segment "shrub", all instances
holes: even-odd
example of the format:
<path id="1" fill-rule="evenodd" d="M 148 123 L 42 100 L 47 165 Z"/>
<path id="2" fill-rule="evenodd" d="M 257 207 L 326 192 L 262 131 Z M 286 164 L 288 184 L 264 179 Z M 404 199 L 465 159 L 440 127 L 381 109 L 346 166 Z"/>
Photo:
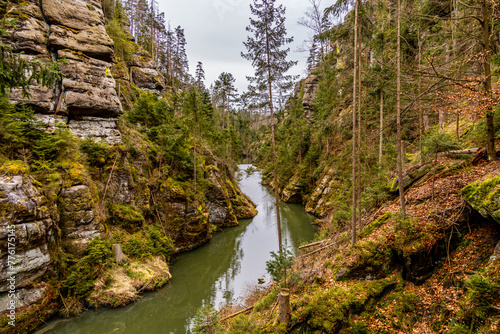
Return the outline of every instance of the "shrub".
<path id="1" fill-rule="evenodd" d="M 104 144 L 96 142 L 89 137 L 81 142 L 80 147 L 80 151 L 86 155 L 88 163 L 92 166 L 97 167 L 103 167 L 111 155 L 108 146 Z"/>
<path id="2" fill-rule="evenodd" d="M 271 252 L 271 260 L 266 261 L 266 269 L 273 279 L 278 282 L 282 280 L 285 276 L 285 271 L 293 265 L 294 255 L 290 250 L 286 249 L 280 252 Z"/>
<path id="3" fill-rule="evenodd" d="M 216 329 L 220 329 L 220 324 L 218 320 L 218 312 L 214 309 L 212 305 L 207 305 L 197 311 L 196 315 L 193 320 L 193 328 L 192 333 L 196 334 L 197 333 L 206 333 L 204 334 L 215 333 Z"/>
<path id="4" fill-rule="evenodd" d="M 123 248 L 124 253 L 128 255 L 128 256 L 141 258 L 155 256 L 162 256 L 167 260 L 170 256 L 173 249 L 173 245 L 169 238 L 163 235 L 157 227 L 149 227 L 148 231 L 136 233 L 125 241 Z"/>
<path id="5" fill-rule="evenodd" d="M 62 284 L 63 289 L 66 291 L 67 296 L 85 297 L 92 289 L 95 281 L 103 269 L 104 266 L 108 264 L 112 254 L 111 245 L 109 242 L 101 240 L 97 238 L 90 242 L 86 252 L 86 255 L 73 266 Z"/>

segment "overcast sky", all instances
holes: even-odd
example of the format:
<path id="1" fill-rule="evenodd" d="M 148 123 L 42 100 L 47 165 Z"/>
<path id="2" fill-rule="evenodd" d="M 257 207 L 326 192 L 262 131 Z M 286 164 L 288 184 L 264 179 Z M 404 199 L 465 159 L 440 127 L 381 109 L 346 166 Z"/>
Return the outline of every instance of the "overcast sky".
<path id="1" fill-rule="evenodd" d="M 240 56 L 241 51 L 247 52 L 242 42 L 246 40 L 247 33 L 245 29 L 249 24 L 251 14 L 249 5 L 253 0 L 158 0 L 160 8 L 173 28 L 179 25 L 184 29 L 187 42 L 187 54 L 190 65 L 190 72 L 193 76 L 198 61 L 202 61 L 206 77 L 205 85 L 209 87 L 222 72 L 231 72 L 236 79 L 236 85 L 239 94 L 247 90 L 246 76 L 253 75 L 254 72 L 249 62 Z M 296 60 L 300 63 L 291 70 L 289 74 L 297 74 L 304 78 L 306 65 L 307 53 L 299 53 L 295 50 L 300 46 L 310 33 L 309 29 L 297 24 L 298 19 L 303 16 L 306 10 L 310 5 L 308 0 L 277 0 L 277 4 L 284 4 L 286 8 L 286 24 L 288 36 L 294 36 L 294 42 L 290 46 L 289 60 Z M 323 6 L 329 2 L 323 0 Z"/>

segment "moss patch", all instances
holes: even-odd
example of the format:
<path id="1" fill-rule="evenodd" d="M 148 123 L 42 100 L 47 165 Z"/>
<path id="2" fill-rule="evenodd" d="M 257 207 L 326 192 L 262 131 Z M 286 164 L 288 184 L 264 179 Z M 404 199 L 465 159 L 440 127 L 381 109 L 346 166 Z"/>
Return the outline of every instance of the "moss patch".
<path id="1" fill-rule="evenodd" d="M 495 176 L 481 181 L 477 181 L 468 185 L 462 189 L 461 193 L 464 200 L 468 203 L 484 217 L 492 219 L 500 224 L 500 176 Z"/>

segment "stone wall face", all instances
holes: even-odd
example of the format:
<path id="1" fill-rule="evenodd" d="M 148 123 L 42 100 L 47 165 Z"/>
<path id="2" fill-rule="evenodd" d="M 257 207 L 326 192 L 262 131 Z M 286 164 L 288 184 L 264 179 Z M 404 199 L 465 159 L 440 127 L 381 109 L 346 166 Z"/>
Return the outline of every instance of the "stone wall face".
<path id="1" fill-rule="evenodd" d="M 80 137 L 90 136 L 103 139 L 113 144 L 120 141 L 119 133 L 109 131 L 109 120 L 114 120 L 123 111 L 117 92 L 115 81 L 111 74 L 111 70 L 114 53 L 113 42 L 106 32 L 103 12 L 100 1 L 88 0 L 69 1 L 65 0 L 30 0 L 13 6 L 7 11 L 7 17 L 12 16 L 21 18 L 18 26 L 12 30 L 10 43 L 15 52 L 24 52 L 23 57 L 40 59 L 47 62 L 65 58 L 66 62 L 61 68 L 64 78 L 53 87 L 30 86 L 30 98 L 24 98 L 19 90 L 14 90 L 11 95 L 11 100 L 15 103 L 25 104 L 31 107 L 38 113 L 46 115 L 56 115 L 60 117 L 51 116 L 50 119 L 60 121 L 69 125 L 71 130 Z M 78 125 L 83 118 L 84 126 Z"/>
<path id="2" fill-rule="evenodd" d="M 32 282 L 42 276 L 48 271 L 52 264 L 49 248 L 50 240 L 53 236 L 53 219 L 57 212 L 57 208 L 49 206 L 46 199 L 31 183 L 29 179 L 23 176 L 18 175 L 14 176 L 0 176 L 0 183 L 0 222 L 0 246 L 2 250 L 8 250 L 9 242 L 13 249 L 10 259 L 7 251 L 1 251 L 0 256 L 0 313 L 6 310 L 8 303 L 6 302 L 10 283 L 8 279 L 14 275 L 17 294 L 29 294 Z"/>

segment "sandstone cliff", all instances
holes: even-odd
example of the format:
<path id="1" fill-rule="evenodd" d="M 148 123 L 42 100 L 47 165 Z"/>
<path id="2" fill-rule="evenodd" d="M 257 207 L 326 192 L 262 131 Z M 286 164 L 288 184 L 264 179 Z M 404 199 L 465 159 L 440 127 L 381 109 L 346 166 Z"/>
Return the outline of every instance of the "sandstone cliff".
<path id="1" fill-rule="evenodd" d="M 91 137 L 106 144 L 93 143 L 91 150 L 101 150 L 102 155 L 96 165 L 78 148 L 51 165 L 52 174 L 41 177 L 30 172 L 29 164 L 0 157 L 0 247 L 7 250 L 9 228 L 14 229 L 16 240 L 15 274 L 17 324 L 15 329 L 6 326 L 9 304 L 10 275 L 7 252 L 0 252 L 0 327 L 16 333 L 26 333 L 59 310 L 62 315 L 72 315 L 86 306 L 119 306 L 133 301 L 146 283 L 154 282 L 146 288 L 152 291 L 170 280 L 167 262 L 171 254 L 191 249 L 209 241 L 218 228 L 237 225 L 237 219 L 253 217 L 256 213 L 254 205 L 238 188 L 229 168 L 209 151 L 198 153 L 204 157 L 199 167 L 205 178 L 204 192 L 193 193 L 190 180 L 181 180 L 155 161 L 158 148 L 126 126 L 119 131 L 117 125 L 123 102 L 130 106 L 124 91 L 144 90 L 159 95 L 165 90 L 164 80 L 148 53 L 135 44 L 133 59 L 125 60 L 115 57 L 113 41 L 106 32 L 101 0 L 26 0 L 7 3 L 5 17 L 18 19 L 18 25 L 10 31 L 10 39 L 4 41 L 23 57 L 40 59 L 45 62 L 64 60 L 61 69 L 64 78 L 53 87 L 30 86 L 30 97 L 24 99 L 20 90 L 14 90 L 10 96 L 13 103 L 29 106 L 35 110 L 37 118 L 51 130 L 60 122 L 67 124 L 69 131 L 81 139 Z M 127 280 L 123 263 L 116 263 L 111 254 L 111 243 L 123 245 L 125 255 L 144 279 L 129 281 L 125 290 L 116 288 Z M 77 148 L 82 142 L 75 142 Z"/>
<path id="2" fill-rule="evenodd" d="M 119 72 L 114 70 L 115 64 L 113 41 L 106 32 L 105 21 L 100 1 L 92 0 L 73 1 L 55 0 L 29 0 L 24 2 L 11 4 L 7 9 L 5 17 L 18 19 L 16 27 L 10 30 L 10 39 L 5 41 L 12 46 L 14 52 L 22 52 L 24 57 L 48 62 L 66 59 L 61 68 L 64 78 L 54 87 L 45 88 L 40 85 L 30 86 L 30 98 L 23 98 L 20 90 L 14 90 L 11 95 L 11 100 L 15 103 L 31 106 L 38 114 L 38 118 L 50 127 L 59 122 L 66 123 L 74 134 L 81 138 L 90 137 L 103 139 L 111 144 L 120 143 L 121 135 L 116 126 L 116 117 L 122 113 L 122 104 L 118 95 L 120 90 L 113 75 Z M 148 54 L 137 46 L 138 50 L 133 62 L 127 65 L 132 69 L 116 77 L 133 83 L 139 88 L 158 93 L 164 89 L 164 79 L 156 69 L 156 65 Z"/>

